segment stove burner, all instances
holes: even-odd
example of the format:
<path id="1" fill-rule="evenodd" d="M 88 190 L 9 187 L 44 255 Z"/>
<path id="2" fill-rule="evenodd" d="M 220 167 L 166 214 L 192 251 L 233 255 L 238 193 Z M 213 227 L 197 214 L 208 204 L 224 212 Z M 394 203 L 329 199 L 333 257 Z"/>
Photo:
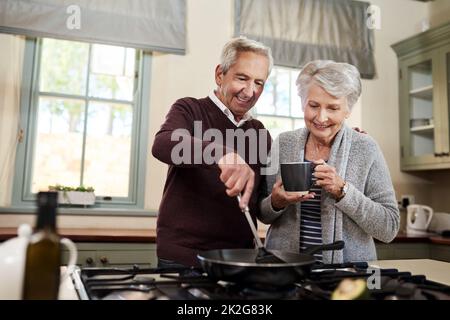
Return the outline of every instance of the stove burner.
<path id="1" fill-rule="evenodd" d="M 77 269 L 73 276 L 80 299 L 148 300 L 229 300 L 327 300 L 331 298 L 332 293 L 343 279 L 354 278 L 366 279 L 371 276 L 367 263 L 347 263 L 329 265 L 317 264 L 307 279 L 284 288 L 255 284 L 250 286 L 241 284 L 213 280 L 209 278 L 198 269 L 167 269 L 163 268 L 141 269 L 135 267 L 131 269 L 99 268 L 87 268 Z M 395 269 L 380 269 L 380 287 L 376 289 L 369 289 L 370 299 L 381 300 L 450 300 L 450 287 L 445 285 L 428 280 L 422 275 L 412 275 L 408 272 L 400 272 Z"/>
<path id="2" fill-rule="evenodd" d="M 281 290 L 275 290 L 260 288 L 254 288 L 248 287 L 242 289 L 242 295 L 248 299 L 269 300 L 274 300 L 289 299 L 294 297 L 296 293 L 296 289 L 295 285 L 290 286 L 292 287 L 284 288 Z"/>

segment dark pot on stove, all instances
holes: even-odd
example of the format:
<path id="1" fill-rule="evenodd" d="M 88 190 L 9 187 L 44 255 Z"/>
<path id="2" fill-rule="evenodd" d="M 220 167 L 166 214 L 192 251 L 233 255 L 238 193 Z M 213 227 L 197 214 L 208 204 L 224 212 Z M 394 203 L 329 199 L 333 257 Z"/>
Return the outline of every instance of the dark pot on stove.
<path id="1" fill-rule="evenodd" d="M 197 255 L 203 270 L 213 279 L 249 285 L 260 285 L 276 287 L 285 287 L 301 280 L 308 276 L 316 260 L 313 254 L 321 251 L 338 250 L 343 249 L 345 245 L 343 241 L 338 241 L 330 244 L 311 246 L 303 253 L 297 253 L 274 250 L 269 251 L 283 261 L 276 263 L 267 263 L 257 262 L 258 250 L 250 249 L 222 249 L 205 251 Z"/>

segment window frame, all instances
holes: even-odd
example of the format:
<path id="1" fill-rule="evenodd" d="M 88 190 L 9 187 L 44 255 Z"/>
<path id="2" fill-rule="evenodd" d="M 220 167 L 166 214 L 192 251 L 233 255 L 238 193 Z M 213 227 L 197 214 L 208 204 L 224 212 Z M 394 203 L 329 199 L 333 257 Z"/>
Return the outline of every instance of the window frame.
<path id="1" fill-rule="evenodd" d="M 34 207 L 36 195 L 31 193 L 32 169 L 32 164 L 35 145 L 35 135 L 37 128 L 37 113 L 39 94 L 40 59 L 42 38 L 26 38 L 22 76 L 22 84 L 20 102 L 20 131 L 24 132 L 22 140 L 18 143 L 15 166 L 12 200 L 12 207 Z M 149 103 L 151 67 L 151 53 L 137 49 L 139 63 L 135 68 L 138 72 L 133 102 L 133 124 L 131 136 L 129 193 L 127 197 L 111 197 L 111 200 L 105 200 L 103 196 L 97 196 L 95 205 L 84 208 L 90 211 L 97 208 L 102 209 L 133 209 L 137 210 L 144 209 L 146 165 L 148 142 Z M 77 210 L 81 207 L 69 207 Z M 86 103 L 89 98 L 85 95 Z M 89 53 L 91 53 L 91 43 L 90 46 Z"/>
<path id="2" fill-rule="evenodd" d="M 301 117 L 293 116 L 292 114 L 292 110 L 293 106 L 291 105 L 292 101 L 292 94 L 291 85 L 293 81 L 295 85 L 296 80 L 290 78 L 289 91 L 289 116 L 287 115 L 282 115 L 263 113 L 258 113 L 257 104 L 251 111 L 252 117 L 259 120 L 260 118 L 261 117 L 270 118 L 287 119 L 291 121 L 291 127 L 288 131 L 296 130 L 295 126 L 295 122 L 298 121 L 304 121 L 304 115 Z M 280 65 L 274 65 L 272 69 L 272 73 L 276 67 L 277 68 L 287 70 L 291 73 L 293 71 L 300 72 L 300 70 L 295 68 L 288 67 Z M 259 103 L 262 100 L 258 100 Z M 265 83 L 267 84 L 268 79 Z M 269 79 L 270 77 L 272 75 L 269 75 Z M 266 129 L 269 130 L 270 133 L 270 129 Z"/>

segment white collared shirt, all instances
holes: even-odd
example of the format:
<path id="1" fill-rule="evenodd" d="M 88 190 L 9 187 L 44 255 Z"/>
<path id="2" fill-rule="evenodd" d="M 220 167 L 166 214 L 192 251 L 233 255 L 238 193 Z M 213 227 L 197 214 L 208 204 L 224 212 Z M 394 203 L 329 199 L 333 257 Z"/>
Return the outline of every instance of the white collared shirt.
<path id="1" fill-rule="evenodd" d="M 230 121 L 238 127 L 242 126 L 245 122 L 251 120 L 252 118 L 251 114 L 248 112 L 245 114 L 239 122 L 236 121 L 233 114 L 222 102 L 216 95 L 214 90 L 210 93 L 209 97 L 220 110 L 227 116 Z"/>

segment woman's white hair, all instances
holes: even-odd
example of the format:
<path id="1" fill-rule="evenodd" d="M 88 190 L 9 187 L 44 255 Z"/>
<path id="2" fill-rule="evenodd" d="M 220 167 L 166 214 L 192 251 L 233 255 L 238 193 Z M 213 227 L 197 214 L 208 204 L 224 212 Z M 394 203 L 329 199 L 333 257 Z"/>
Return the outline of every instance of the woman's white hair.
<path id="1" fill-rule="evenodd" d="M 308 94 L 309 86 L 314 82 L 331 95 L 337 98 L 346 97 L 350 112 L 357 101 L 361 93 L 361 85 L 360 74 L 357 68 L 351 64 L 343 63 L 339 63 L 329 60 L 317 60 L 307 63 L 301 70 L 296 82 L 298 93 L 302 101 L 303 108 L 306 104 L 306 99 Z"/>
<path id="2" fill-rule="evenodd" d="M 225 74 L 231 67 L 236 61 L 239 53 L 244 52 L 253 52 L 261 55 L 266 57 L 269 61 L 269 68 L 268 73 L 269 75 L 273 66 L 273 59 L 270 47 L 266 46 L 263 44 L 254 40 L 249 39 L 245 37 L 241 36 L 241 37 L 231 39 L 230 41 L 226 43 L 222 51 L 221 58 L 221 63 L 222 73 Z"/>

